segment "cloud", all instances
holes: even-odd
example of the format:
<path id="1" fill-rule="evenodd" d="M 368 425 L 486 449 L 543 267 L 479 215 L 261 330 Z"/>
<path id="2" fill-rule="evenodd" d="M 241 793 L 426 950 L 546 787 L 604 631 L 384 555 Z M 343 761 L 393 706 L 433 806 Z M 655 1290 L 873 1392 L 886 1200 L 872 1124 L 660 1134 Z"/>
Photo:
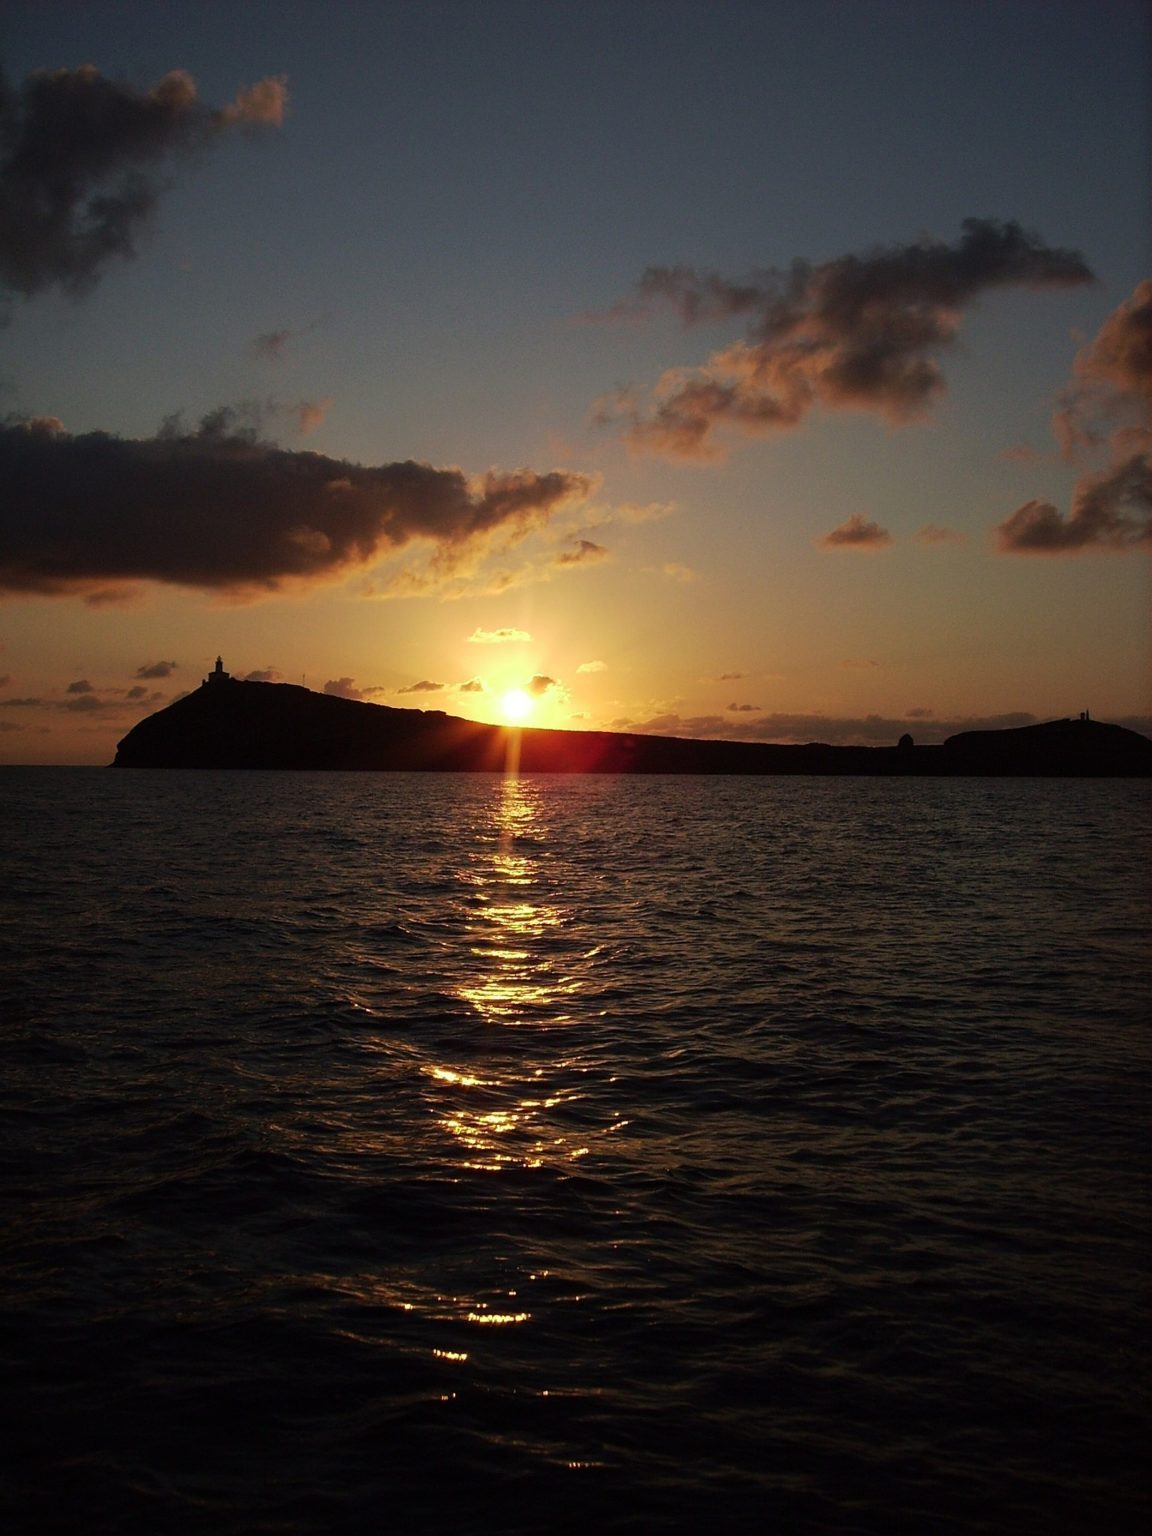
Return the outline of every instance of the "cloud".
<path id="1" fill-rule="evenodd" d="M 35 707 L 41 706 L 45 701 L 39 697 L 13 697 L 0 700 L 0 707 L 14 708 Z"/>
<path id="2" fill-rule="evenodd" d="M 147 689 L 141 685 L 135 685 L 127 691 L 126 698 L 128 701 L 133 702 L 146 698 L 148 693 Z"/>
<path id="3" fill-rule="evenodd" d="M 266 361 L 279 361 L 282 357 L 287 344 L 293 337 L 293 332 L 288 329 L 259 333 L 252 339 L 251 350 L 259 358 Z"/>
<path id="4" fill-rule="evenodd" d="M 1152 445 L 1152 278 L 1139 283 L 1131 296 L 1108 317 L 1092 342 L 1079 353 L 1074 364 L 1072 381 L 1061 394 L 1053 420 L 1054 430 L 1066 457 L 1073 457 L 1081 447 L 1095 447 L 1119 432 L 1122 446 L 1135 433 L 1145 448 Z"/>
<path id="5" fill-rule="evenodd" d="M 532 637 L 527 632 L 512 628 L 502 628 L 494 630 L 485 630 L 478 627 L 468 638 L 468 643 L 483 644 L 498 644 L 531 642 Z"/>
<path id="6" fill-rule="evenodd" d="M 966 543 L 965 535 L 955 530 L 944 526 L 928 524 L 917 531 L 915 537 L 918 542 L 930 546 L 955 545 Z"/>
<path id="7" fill-rule="evenodd" d="M 599 562 L 608 557 L 609 553 L 606 547 L 585 538 L 579 538 L 572 541 L 574 548 L 563 551 L 556 556 L 555 565 L 564 566 Z"/>
<path id="8" fill-rule="evenodd" d="M 536 674 L 532 677 L 525 686 L 525 691 L 535 697 L 541 697 L 552 690 L 560 690 L 562 685 L 555 679 L 545 675 Z"/>
<path id="9" fill-rule="evenodd" d="M 162 660 L 152 663 L 144 664 L 138 667 L 134 675 L 139 679 L 166 679 L 177 667 L 177 663 L 173 661 L 166 661 Z"/>
<path id="10" fill-rule="evenodd" d="M 242 680 L 249 682 L 274 682 L 280 680 L 282 674 L 274 668 L 270 667 L 251 671 Z"/>
<path id="11" fill-rule="evenodd" d="M 741 713 L 757 713 L 761 708 L 761 706 L 748 703 L 738 703 L 734 702 L 727 706 L 728 712 Z"/>
<path id="12" fill-rule="evenodd" d="M 345 676 L 338 679 L 331 679 L 325 682 L 322 690 L 324 694 L 339 697 L 355 700 L 363 700 L 365 691 L 356 688 L 352 677 Z"/>
<path id="13" fill-rule="evenodd" d="M 856 514 L 815 541 L 825 548 L 849 548 L 873 550 L 889 546 L 893 541 L 891 534 L 873 521 L 866 521 L 860 514 Z"/>
<path id="14" fill-rule="evenodd" d="M 0 505 L 0 590 L 64 595 L 107 586 L 108 581 L 156 581 L 250 596 L 277 591 L 284 585 L 340 579 L 417 541 L 433 544 L 446 558 L 484 551 L 497 536 L 506 544 L 525 537 L 590 490 L 590 478 L 573 472 L 491 471 L 470 481 L 458 468 L 439 469 L 412 461 L 369 467 L 256 441 L 225 409 L 207 416 L 194 434 L 170 424 L 152 439 L 122 439 L 99 433 L 76 436 L 15 421 L 0 426 L 0 479 L 6 493 Z"/>
<path id="15" fill-rule="evenodd" d="M 479 679 L 473 678 L 459 685 L 459 692 L 465 694 L 482 693 L 486 691 L 484 683 Z"/>
<path id="16" fill-rule="evenodd" d="M 1023 505 L 995 529 L 999 551 L 1017 554 L 1064 554 L 1098 550 L 1121 552 L 1152 544 L 1152 457 L 1138 453 L 1100 475 L 1083 478 L 1076 487 L 1071 513 L 1065 518 L 1052 503 L 1034 499 Z"/>
<path id="17" fill-rule="evenodd" d="M 242 89 L 230 106 L 216 110 L 199 102 L 194 79 L 182 69 L 167 73 L 151 90 L 141 91 L 103 76 L 91 64 L 76 68 L 31 74 L 17 91 L 0 75 L 0 288 L 28 297 L 53 287 L 78 294 L 94 285 L 112 259 L 133 257 L 137 235 L 155 207 L 165 185 L 152 174 L 157 164 L 212 142 L 231 129 L 281 125 L 288 96 L 283 78 L 269 78 Z"/>
<path id="18" fill-rule="evenodd" d="M 408 694 L 432 692 L 444 690 L 447 685 L 436 681 L 422 680 L 397 690 L 399 694 Z"/>
<path id="19" fill-rule="evenodd" d="M 9 683 L 11 679 L 9 674 L 0 675 L 0 688 L 6 687 Z"/>
<path id="20" fill-rule="evenodd" d="M 606 670 L 606 663 L 600 660 L 592 660 L 578 665 L 576 669 L 577 674 L 586 674 L 599 673 Z"/>
<path id="21" fill-rule="evenodd" d="M 697 579 L 696 572 L 686 565 L 676 562 L 668 562 L 658 568 L 658 573 L 663 575 L 669 579 L 680 583 L 687 584 L 693 582 Z"/>
<path id="22" fill-rule="evenodd" d="M 1082 476 L 1073 490 L 1071 511 L 1065 516 L 1051 502 L 1034 499 L 1022 505 L 994 530 L 1000 552 L 1015 554 L 1077 554 L 1094 551 L 1130 552 L 1152 544 L 1152 278 L 1139 284 L 1132 295 L 1109 316 L 1092 342 L 1076 358 L 1073 381 L 1063 393 L 1052 423 L 1066 458 L 1107 458 L 1106 467 Z"/>
<path id="23" fill-rule="evenodd" d="M 66 693 L 74 695 L 80 695 L 91 694 L 95 691 L 90 681 L 86 679 L 81 679 L 69 683 L 66 688 Z"/>
<path id="24" fill-rule="evenodd" d="M 749 316 L 746 338 L 717 351 L 702 367 L 666 371 L 646 403 L 627 391 L 598 406 L 594 420 L 619 427 L 632 449 L 675 457 L 709 459 L 721 456 L 716 429 L 754 436 L 799 425 L 813 408 L 869 410 L 896 424 L 921 418 L 946 387 L 937 356 L 955 341 L 963 310 L 986 292 L 1004 287 L 1067 287 L 1092 281 L 1092 273 L 1078 252 L 1048 246 L 1013 222 L 968 218 L 955 245 L 927 238 L 817 265 L 797 262 L 784 272 L 770 268 L 739 282 L 688 268 L 650 267 L 641 278 L 635 302 L 614 312 L 647 313 L 658 307 L 673 307 L 685 325 Z"/>
<path id="25" fill-rule="evenodd" d="M 1012 728 L 1036 723 L 1036 716 L 1025 712 L 1008 713 L 989 717 L 973 717 L 925 722 L 924 717 L 894 718 L 872 714 L 862 717 L 833 717 L 817 714 L 778 712 L 738 721 L 717 715 L 690 717 L 668 712 L 642 723 L 615 721 L 616 728 L 628 728 L 639 733 L 682 736 L 700 739 L 719 739 L 802 744 L 816 742 L 831 745 L 894 745 L 901 735 L 915 727 L 915 739 L 922 744 L 933 744 L 961 731 Z"/>
<path id="26" fill-rule="evenodd" d="M 727 681 L 742 680 L 746 674 L 739 672 L 730 672 L 728 673 L 720 674 L 716 681 Z"/>
<path id="27" fill-rule="evenodd" d="M 296 419 L 297 430 L 301 435 L 305 435 L 322 425 L 333 403 L 332 398 L 326 398 L 316 401 L 301 401 L 293 408 Z"/>

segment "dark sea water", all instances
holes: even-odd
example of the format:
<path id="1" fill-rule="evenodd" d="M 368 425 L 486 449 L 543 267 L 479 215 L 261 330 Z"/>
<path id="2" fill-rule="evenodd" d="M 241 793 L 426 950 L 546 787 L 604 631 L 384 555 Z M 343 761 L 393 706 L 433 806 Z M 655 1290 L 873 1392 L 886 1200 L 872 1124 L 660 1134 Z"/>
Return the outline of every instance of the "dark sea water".
<path id="1" fill-rule="evenodd" d="M 1149 940 L 1152 796 L 1141 781 L 312 775 L 9 769 L 0 773 L 0 1013 L 4 1046 L 3 1511 L 7 1530 L 291 1536 L 388 1532 L 1128 1533 L 1148 1520 Z"/>

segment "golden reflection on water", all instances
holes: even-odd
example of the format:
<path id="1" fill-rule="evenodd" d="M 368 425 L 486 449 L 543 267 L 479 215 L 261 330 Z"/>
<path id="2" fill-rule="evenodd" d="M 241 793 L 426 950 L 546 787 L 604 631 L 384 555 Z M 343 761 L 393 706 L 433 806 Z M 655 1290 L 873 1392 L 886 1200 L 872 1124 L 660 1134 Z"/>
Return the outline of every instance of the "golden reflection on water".
<path id="1" fill-rule="evenodd" d="M 469 974 L 455 990 L 490 1026 L 531 1028 L 537 1045 L 542 1031 L 571 1021 L 570 1002 L 583 983 L 558 971 L 547 945 L 566 926 L 563 912 L 542 897 L 533 839 L 540 836 L 538 790 L 509 772 L 499 781 L 492 810 L 491 842 L 461 874 L 472 886 L 474 916 L 468 927 Z M 553 1090 L 548 1081 L 573 1066 L 564 1056 L 549 1054 L 547 1066 L 508 1066 L 503 1062 L 468 1071 L 440 1064 L 426 1066 L 426 1074 L 444 1090 L 445 1107 L 438 1117 L 441 1127 L 460 1145 L 466 1167 L 495 1171 L 511 1166 L 529 1168 L 581 1158 L 589 1150 L 561 1132 L 553 1111 L 576 1096 L 572 1090 Z"/>

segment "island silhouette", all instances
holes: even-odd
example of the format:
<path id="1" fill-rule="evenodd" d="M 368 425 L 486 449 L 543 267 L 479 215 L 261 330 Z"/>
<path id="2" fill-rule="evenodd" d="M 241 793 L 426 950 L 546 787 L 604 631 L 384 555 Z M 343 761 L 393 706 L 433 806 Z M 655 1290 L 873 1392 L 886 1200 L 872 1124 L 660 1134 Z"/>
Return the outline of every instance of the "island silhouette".
<path id="1" fill-rule="evenodd" d="M 219 660 L 200 688 L 140 721 L 117 745 L 115 768 L 246 769 L 496 772 L 515 764 L 521 772 L 548 773 L 1141 776 L 1152 776 L 1152 740 L 1128 729 L 1081 716 L 1012 729 L 963 732 L 938 745 L 917 746 L 907 734 L 891 747 L 836 746 L 818 742 L 794 745 L 669 737 L 638 733 L 512 727 L 479 723 L 434 710 L 398 708 L 318 693 L 297 685 L 232 679 Z"/>

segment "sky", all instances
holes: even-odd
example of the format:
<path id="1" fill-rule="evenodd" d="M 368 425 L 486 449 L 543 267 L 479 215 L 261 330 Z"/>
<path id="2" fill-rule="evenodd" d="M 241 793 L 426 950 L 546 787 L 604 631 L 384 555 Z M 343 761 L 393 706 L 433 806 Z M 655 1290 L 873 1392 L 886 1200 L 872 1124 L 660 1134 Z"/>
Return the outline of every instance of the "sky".
<path id="1" fill-rule="evenodd" d="M 1148 556 L 1152 523 L 1152 238 L 1149 8 L 1139 0 L 284 0 L 243 4 L 7 1 L 0 31 L 0 762 L 106 764 L 132 723 L 198 685 L 220 654 L 231 674 L 487 720 L 505 719 L 510 690 L 527 724 L 756 740 L 890 743 L 1089 712 L 1152 733 Z"/>

